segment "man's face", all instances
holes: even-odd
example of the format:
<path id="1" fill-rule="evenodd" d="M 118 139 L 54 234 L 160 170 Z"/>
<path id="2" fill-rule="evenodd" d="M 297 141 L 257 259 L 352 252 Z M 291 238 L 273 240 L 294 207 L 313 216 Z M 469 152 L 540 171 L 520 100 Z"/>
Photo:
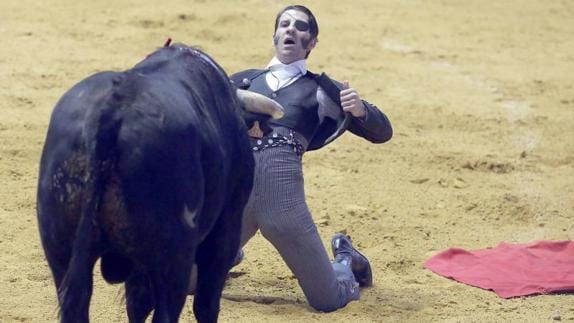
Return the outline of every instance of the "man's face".
<path id="1" fill-rule="evenodd" d="M 311 39 L 311 35 L 309 30 L 308 17 L 305 13 L 295 10 L 287 10 L 280 16 L 278 25 L 273 38 L 277 58 L 284 64 L 288 64 L 305 58 L 307 52 L 314 48 L 317 38 Z"/>

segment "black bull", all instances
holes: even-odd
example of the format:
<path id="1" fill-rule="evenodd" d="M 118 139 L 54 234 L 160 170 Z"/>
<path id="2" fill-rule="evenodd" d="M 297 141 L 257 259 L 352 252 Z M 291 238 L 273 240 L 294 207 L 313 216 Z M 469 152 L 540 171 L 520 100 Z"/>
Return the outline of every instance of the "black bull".
<path id="1" fill-rule="evenodd" d="M 193 306 L 196 317 L 200 322 L 216 321 L 224 282 L 238 248 L 240 235 L 241 214 L 252 188 L 254 163 L 237 96 L 221 68 L 201 51 L 181 45 L 159 49 L 130 70 L 123 72 L 101 72 L 81 81 L 63 96 L 53 111 L 40 165 L 37 209 L 41 239 L 57 288 L 61 321 L 66 322 L 89 321 L 88 310 L 93 286 L 92 273 L 97 259 L 101 257 L 101 269 L 104 279 L 111 283 L 125 282 L 127 314 L 131 322 L 142 322 L 154 309 L 154 322 L 177 322 L 185 301 L 192 264 L 197 263 L 198 277 Z"/>

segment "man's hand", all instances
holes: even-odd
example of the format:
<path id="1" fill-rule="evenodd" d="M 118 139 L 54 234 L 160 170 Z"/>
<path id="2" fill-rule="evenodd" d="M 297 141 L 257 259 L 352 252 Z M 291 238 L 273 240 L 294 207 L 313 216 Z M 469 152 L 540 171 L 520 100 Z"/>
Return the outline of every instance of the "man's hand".
<path id="1" fill-rule="evenodd" d="M 356 90 L 350 87 L 348 81 L 343 81 L 343 90 L 340 91 L 340 98 L 342 107 L 345 112 L 349 112 L 352 116 L 360 118 L 366 116 L 366 108 L 363 103 L 359 95 Z"/>

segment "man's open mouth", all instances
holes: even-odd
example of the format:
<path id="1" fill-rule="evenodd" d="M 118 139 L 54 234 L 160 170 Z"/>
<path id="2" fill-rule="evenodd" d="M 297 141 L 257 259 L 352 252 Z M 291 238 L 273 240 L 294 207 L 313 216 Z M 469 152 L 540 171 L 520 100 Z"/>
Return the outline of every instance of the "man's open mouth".
<path id="1" fill-rule="evenodd" d="M 295 43 L 296 42 L 292 39 L 286 39 L 284 42 L 285 45 L 294 45 Z"/>

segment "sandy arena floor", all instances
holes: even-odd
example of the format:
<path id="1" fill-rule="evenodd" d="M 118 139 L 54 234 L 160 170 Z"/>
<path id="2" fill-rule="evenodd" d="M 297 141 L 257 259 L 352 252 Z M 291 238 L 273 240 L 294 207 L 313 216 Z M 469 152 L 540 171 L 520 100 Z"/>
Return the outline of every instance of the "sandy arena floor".
<path id="1" fill-rule="evenodd" d="M 362 292 L 362 299 L 334 313 L 321 314 L 310 310 L 296 281 L 271 246 L 259 235 L 246 246 L 246 260 L 236 268 L 223 297 L 220 318 L 222 322 L 525 322 L 574 321 L 574 295 L 551 295 L 502 300 L 491 292 L 463 285 L 436 275 L 422 268 L 423 260 L 448 247 L 480 249 L 506 242 L 529 242 L 542 239 L 555 240 L 574 239 L 574 4 L 571 0 L 435 1 L 375 0 L 336 2 L 326 1 L 304 1 L 316 13 L 321 29 L 320 42 L 309 58 L 310 71 L 325 71 L 338 80 L 347 79 L 363 96 L 383 109 L 392 121 L 396 133 L 392 141 L 379 147 L 348 134 L 323 150 L 307 154 L 304 159 L 308 200 L 326 246 L 333 233 L 346 230 L 374 265 L 375 286 Z M 274 15 L 288 2 L 267 0 L 226 1 L 220 0 L 173 1 L 127 0 L 71 1 L 3 0 L 0 4 L 0 124 L 0 287 L 0 322 L 54 322 L 57 316 L 55 290 L 39 241 L 35 210 L 35 196 L 39 158 L 51 110 L 60 96 L 77 81 L 97 71 L 128 69 L 164 42 L 167 37 L 204 48 L 230 73 L 247 68 L 264 66 L 272 56 L 271 40 Z M 91 311 L 93 322 L 126 322 L 121 287 L 106 285 L 97 272 Z M 182 314 L 182 322 L 192 319 L 191 296 Z"/>

